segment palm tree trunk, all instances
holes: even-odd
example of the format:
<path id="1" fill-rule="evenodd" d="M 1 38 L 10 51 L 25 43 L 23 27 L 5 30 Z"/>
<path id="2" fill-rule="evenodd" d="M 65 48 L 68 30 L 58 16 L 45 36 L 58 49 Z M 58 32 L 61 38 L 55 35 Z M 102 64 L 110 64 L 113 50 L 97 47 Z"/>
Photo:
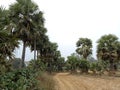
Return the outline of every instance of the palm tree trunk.
<path id="1" fill-rule="evenodd" d="M 38 58 L 39 51 L 37 49 L 37 60 Z"/>
<path id="2" fill-rule="evenodd" d="M 25 65 L 24 60 L 25 62 L 25 57 L 26 47 L 26 43 L 27 42 L 23 41 L 23 48 L 22 55 L 22 59 L 20 64 L 20 68 L 23 68 Z"/>
<path id="3" fill-rule="evenodd" d="M 36 38 L 35 36 L 34 45 L 34 60 L 36 60 Z"/>

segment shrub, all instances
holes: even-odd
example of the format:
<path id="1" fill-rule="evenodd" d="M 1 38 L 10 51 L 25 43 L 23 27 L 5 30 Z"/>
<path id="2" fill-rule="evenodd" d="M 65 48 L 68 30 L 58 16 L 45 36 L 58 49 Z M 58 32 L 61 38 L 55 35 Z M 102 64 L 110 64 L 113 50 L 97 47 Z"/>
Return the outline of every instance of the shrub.
<path id="1" fill-rule="evenodd" d="M 79 63 L 79 67 L 81 71 L 82 72 L 83 72 L 87 73 L 90 66 L 90 65 L 89 61 L 85 60 L 86 59 L 81 59 Z"/>
<path id="2" fill-rule="evenodd" d="M 37 60 L 31 60 L 28 66 L 28 67 L 38 71 L 41 70 L 42 71 L 46 70 L 46 65 L 39 59 Z"/>
<path id="3" fill-rule="evenodd" d="M 90 70 L 93 71 L 94 75 L 97 71 L 100 75 L 101 74 L 105 71 L 108 70 L 109 66 L 108 62 L 102 61 L 103 60 L 99 60 L 96 62 L 90 63 Z"/>
<path id="4" fill-rule="evenodd" d="M 95 74 L 96 73 L 97 63 L 98 62 L 93 62 L 91 63 L 90 64 L 90 70 Z"/>
<path id="5" fill-rule="evenodd" d="M 33 73 L 35 72 L 29 69 L 25 68 L 26 69 L 16 70 L 15 71 L 6 73 L 7 74 L 0 75 L 0 90 L 38 90 L 37 82 L 36 77 L 37 76 Z"/>
<path id="6" fill-rule="evenodd" d="M 0 75 L 2 74 L 6 74 L 4 73 L 11 71 L 11 64 L 9 60 L 0 59 Z"/>

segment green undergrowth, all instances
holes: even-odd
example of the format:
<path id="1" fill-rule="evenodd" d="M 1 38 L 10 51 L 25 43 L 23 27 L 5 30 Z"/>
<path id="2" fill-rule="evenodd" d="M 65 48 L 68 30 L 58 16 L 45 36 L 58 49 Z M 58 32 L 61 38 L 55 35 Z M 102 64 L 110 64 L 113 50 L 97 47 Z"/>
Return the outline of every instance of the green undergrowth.
<path id="1" fill-rule="evenodd" d="M 0 75 L 0 90 L 39 90 L 37 83 L 38 83 L 36 79 L 37 75 L 34 71 L 26 68 L 24 69 L 17 70 L 10 72 Z"/>
<path id="2" fill-rule="evenodd" d="M 16 70 L 9 72 L 8 72 L 4 74 L 0 75 L 0 90 L 54 90 L 54 79 L 53 81 L 52 76 L 46 73 L 39 71 L 32 70 L 32 69 L 25 68 L 23 69 Z"/>

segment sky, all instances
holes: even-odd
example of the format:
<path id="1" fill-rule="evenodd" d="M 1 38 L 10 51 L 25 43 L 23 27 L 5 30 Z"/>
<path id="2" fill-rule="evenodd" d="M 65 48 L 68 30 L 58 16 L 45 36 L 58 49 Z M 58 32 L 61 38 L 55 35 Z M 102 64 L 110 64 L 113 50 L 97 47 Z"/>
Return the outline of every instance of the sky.
<path id="1" fill-rule="evenodd" d="M 99 38 L 103 35 L 108 34 L 114 34 L 118 37 L 120 38 L 120 0 L 33 0 L 39 7 L 40 10 L 43 11 L 45 20 L 45 26 L 47 29 L 48 30 L 47 35 L 49 36 L 50 40 L 50 41 L 58 43 L 58 48 L 61 52 L 62 56 L 65 57 L 69 56 L 70 54 L 75 52 L 76 48 L 76 43 L 80 37 L 86 38 L 86 37 L 91 39 L 93 43 L 93 55 L 96 59 L 96 48 L 97 44 L 96 43 Z M 1 5 L 7 8 L 10 4 L 15 2 L 15 0 L 0 0 L 0 5 Z M 29 59 L 33 58 L 33 54 L 30 53 L 29 49 L 27 49 L 26 60 L 31 60 Z M 15 52 L 18 57 L 21 57 L 21 49 L 17 50 Z"/>

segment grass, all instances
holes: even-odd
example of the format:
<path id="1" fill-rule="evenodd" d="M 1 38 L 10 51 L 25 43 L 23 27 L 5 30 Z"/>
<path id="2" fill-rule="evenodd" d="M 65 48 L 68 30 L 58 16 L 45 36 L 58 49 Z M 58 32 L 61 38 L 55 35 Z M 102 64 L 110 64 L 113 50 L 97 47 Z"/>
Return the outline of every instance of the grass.
<path id="1" fill-rule="evenodd" d="M 39 77 L 37 79 L 39 80 L 39 84 L 40 90 L 55 90 L 54 85 L 55 87 L 54 79 L 53 81 L 53 76 L 47 73 L 43 72 L 44 73 L 40 73 Z"/>

